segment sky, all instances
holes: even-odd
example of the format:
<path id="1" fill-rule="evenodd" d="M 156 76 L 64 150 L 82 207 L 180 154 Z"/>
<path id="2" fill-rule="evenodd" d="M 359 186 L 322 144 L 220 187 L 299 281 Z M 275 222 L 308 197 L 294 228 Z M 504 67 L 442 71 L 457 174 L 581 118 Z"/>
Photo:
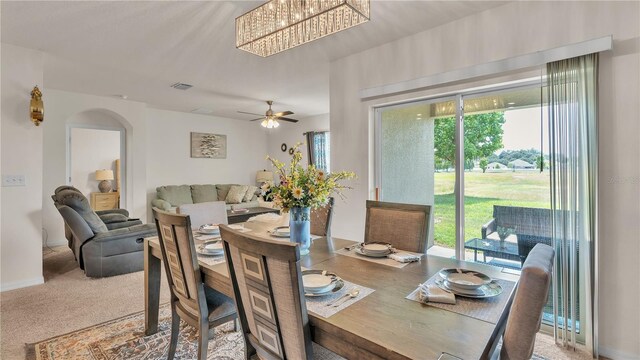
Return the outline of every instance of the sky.
<path id="1" fill-rule="evenodd" d="M 540 149 L 540 113 L 543 112 L 543 152 L 548 153 L 549 143 L 548 132 L 547 115 L 546 106 L 542 110 L 538 107 L 532 108 L 506 110 L 505 115 L 506 122 L 503 126 L 504 133 L 503 138 L 504 150 Z"/>

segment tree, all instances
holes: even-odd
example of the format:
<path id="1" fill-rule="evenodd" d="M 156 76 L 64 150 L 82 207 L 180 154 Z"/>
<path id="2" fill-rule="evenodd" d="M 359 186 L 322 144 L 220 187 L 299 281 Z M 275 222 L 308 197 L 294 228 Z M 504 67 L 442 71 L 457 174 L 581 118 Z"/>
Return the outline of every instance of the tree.
<path id="1" fill-rule="evenodd" d="M 472 159 L 485 158 L 490 156 L 497 150 L 503 147 L 502 139 L 503 137 L 503 125 L 505 122 L 504 112 L 494 112 L 465 116 L 464 125 L 464 150 L 465 159 Z M 455 136 L 455 118 L 441 118 L 435 120 L 434 131 L 435 156 L 440 159 L 455 165 L 455 155 L 456 151 Z"/>
<path id="2" fill-rule="evenodd" d="M 488 165 L 488 162 L 486 158 L 482 158 L 479 163 L 480 168 L 482 169 L 483 173 L 485 173 Z"/>
<path id="3" fill-rule="evenodd" d="M 544 156 L 540 155 L 541 156 L 538 156 L 536 163 L 536 168 L 542 171 L 544 170 L 545 162 Z"/>

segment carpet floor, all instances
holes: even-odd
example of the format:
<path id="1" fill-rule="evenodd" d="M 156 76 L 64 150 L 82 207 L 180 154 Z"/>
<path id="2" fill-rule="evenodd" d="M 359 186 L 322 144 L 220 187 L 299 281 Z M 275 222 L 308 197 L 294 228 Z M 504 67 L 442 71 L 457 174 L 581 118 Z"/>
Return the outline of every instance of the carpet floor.
<path id="1" fill-rule="evenodd" d="M 143 273 L 141 272 L 108 278 L 96 279 L 87 278 L 77 266 L 70 249 L 58 247 L 44 255 L 44 268 L 45 284 L 1 293 L 0 298 L 0 314 L 1 340 L 0 359 L 35 359 L 33 344 L 40 343 L 39 349 L 53 349 L 45 346 L 66 339 L 62 335 L 71 336 L 79 334 L 78 330 L 84 329 L 81 333 L 91 338 L 97 329 L 106 330 L 105 326 L 121 328 L 123 323 L 133 324 L 128 331 L 122 332 L 121 344 L 127 346 L 113 346 L 113 336 L 100 338 L 84 348 L 91 356 L 80 355 L 73 359 L 134 359 L 136 352 L 141 353 L 156 341 L 167 341 L 165 332 L 159 332 L 157 337 L 143 337 L 135 327 L 143 325 L 139 318 L 144 308 L 143 293 Z M 590 359 L 589 355 L 581 350 L 576 351 L 564 349 L 556 345 L 550 336 L 538 334 L 535 350 L 536 355 L 545 359 Z M 216 349 L 215 353 L 228 359 L 240 358 L 242 354 L 237 348 L 241 341 L 238 334 L 224 327 L 217 328 L 216 337 L 210 343 L 211 350 Z M 193 334 L 187 328 L 181 339 L 182 346 L 179 350 L 183 354 L 189 354 L 193 351 L 190 339 Z M 164 277 L 162 283 L 161 304 L 170 300 Z M 144 359 L 162 359 L 167 355 L 151 353 L 156 355 Z M 158 352 L 164 352 L 166 345 L 157 346 Z M 54 359 L 66 359 L 70 356 L 59 356 Z M 42 360 L 50 359 L 41 354 Z"/>

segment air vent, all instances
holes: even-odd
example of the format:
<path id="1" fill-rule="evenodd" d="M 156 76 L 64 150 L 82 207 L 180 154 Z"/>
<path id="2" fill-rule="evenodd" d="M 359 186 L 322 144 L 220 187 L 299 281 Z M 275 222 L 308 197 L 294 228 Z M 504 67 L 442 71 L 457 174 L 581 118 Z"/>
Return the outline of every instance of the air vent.
<path id="1" fill-rule="evenodd" d="M 191 88 L 193 86 L 188 84 L 177 82 L 170 86 L 172 87 L 179 90 L 187 90 Z"/>

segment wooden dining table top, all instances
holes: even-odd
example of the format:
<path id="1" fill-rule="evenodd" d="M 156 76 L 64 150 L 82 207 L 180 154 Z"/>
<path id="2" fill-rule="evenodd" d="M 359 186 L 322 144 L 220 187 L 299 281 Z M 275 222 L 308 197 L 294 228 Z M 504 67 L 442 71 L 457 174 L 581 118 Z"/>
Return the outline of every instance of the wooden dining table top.
<path id="1" fill-rule="evenodd" d="M 411 263 L 402 268 L 397 268 L 338 254 L 335 251 L 354 244 L 354 241 L 323 237 L 314 240 L 308 256 L 301 256 L 301 267 L 332 271 L 347 281 L 376 290 L 369 295 L 328 318 L 309 312 L 309 317 L 313 330 L 314 341 L 350 359 L 437 359 L 444 353 L 463 359 L 486 359 L 505 326 L 514 290 L 499 295 L 510 297 L 501 311 L 500 320 L 495 324 L 414 301 L 404 298 L 420 285 L 443 268 L 462 268 L 480 271 L 496 279 L 518 281 L 515 275 L 501 272 L 499 268 L 447 258 L 426 255 L 418 262 Z M 205 284 L 232 297 L 232 291 L 226 263 L 210 265 L 200 260 Z M 248 222 L 243 224 L 253 234 L 273 238 L 266 232 L 275 225 L 266 223 Z M 157 237 L 148 239 L 149 249 L 153 256 L 161 258 Z"/>

